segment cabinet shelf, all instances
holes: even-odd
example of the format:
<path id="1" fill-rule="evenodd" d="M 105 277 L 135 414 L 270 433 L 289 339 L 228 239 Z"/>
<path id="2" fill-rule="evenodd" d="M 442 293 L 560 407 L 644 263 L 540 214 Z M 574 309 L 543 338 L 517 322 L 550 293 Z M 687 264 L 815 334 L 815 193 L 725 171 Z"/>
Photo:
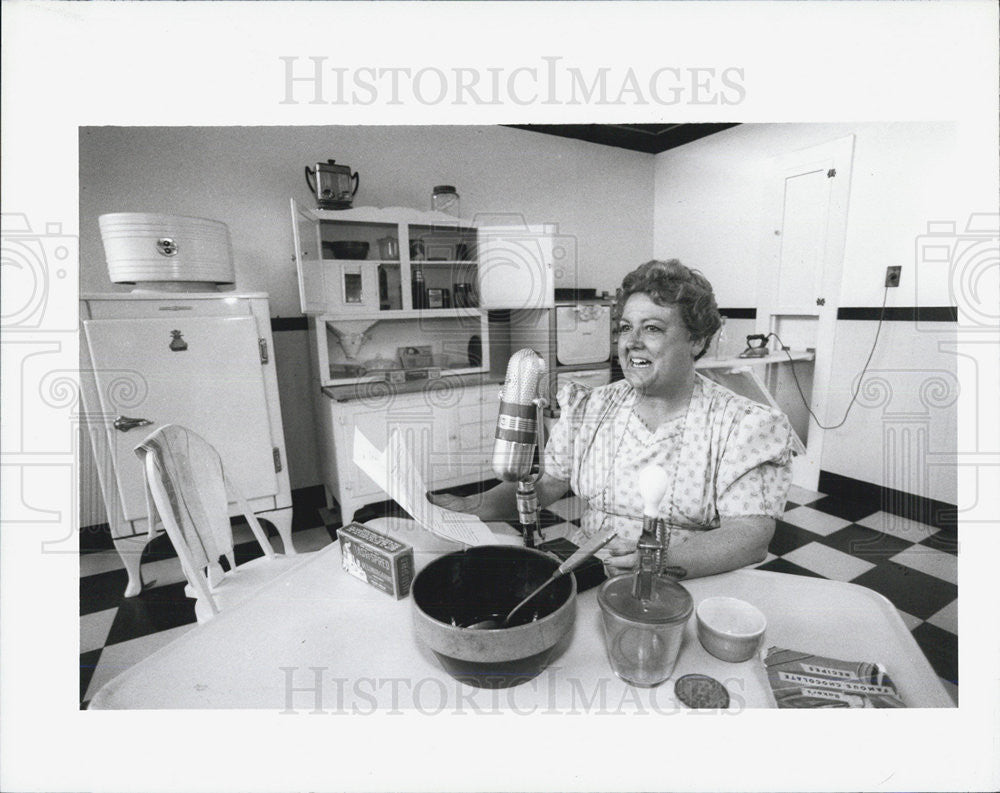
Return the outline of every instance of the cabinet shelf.
<path id="1" fill-rule="evenodd" d="M 361 263 L 391 266 L 400 266 L 400 259 L 342 259 L 330 257 L 322 257 L 320 261 L 333 264 L 352 264 L 356 265 Z"/>
<path id="2" fill-rule="evenodd" d="M 317 315 L 317 320 L 323 322 L 354 321 L 365 321 L 423 319 L 472 317 L 479 318 L 484 311 L 478 307 L 451 307 L 453 308 L 391 310 L 353 311 L 349 313 L 329 314 Z"/>
<path id="3" fill-rule="evenodd" d="M 386 378 L 386 371 L 376 370 L 371 373 L 355 377 L 331 378 L 323 383 L 322 389 L 346 387 L 376 383 L 384 383 L 396 390 L 421 390 L 427 387 L 428 383 L 444 380 L 453 383 L 449 378 L 474 375 L 482 377 L 489 373 L 481 367 L 466 367 L 457 368 L 441 368 L 439 376 L 431 377 L 424 377 L 416 376 L 411 379 L 406 379 L 395 381 Z M 391 370 L 395 373 L 400 373 L 407 370 Z"/>

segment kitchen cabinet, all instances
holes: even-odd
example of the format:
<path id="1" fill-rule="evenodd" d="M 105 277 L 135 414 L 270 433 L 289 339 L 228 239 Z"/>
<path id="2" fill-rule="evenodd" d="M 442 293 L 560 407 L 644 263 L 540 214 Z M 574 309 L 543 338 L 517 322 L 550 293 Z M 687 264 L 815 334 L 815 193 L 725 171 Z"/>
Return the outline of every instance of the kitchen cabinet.
<path id="1" fill-rule="evenodd" d="M 220 453 L 227 472 L 257 515 L 275 525 L 287 553 L 294 553 L 291 537 L 292 508 L 274 361 L 267 296 L 261 293 L 151 293 L 84 295 L 80 304 L 81 338 L 81 387 L 85 421 L 95 458 L 113 542 L 129 574 L 125 596 L 136 596 L 142 589 L 140 555 L 150 536 L 142 468 L 133 450 L 150 432 L 167 423 L 182 424 L 206 438 Z M 241 514 L 238 505 L 233 503 L 231 515 Z"/>
<path id="2" fill-rule="evenodd" d="M 301 309 L 309 318 L 314 366 L 321 387 L 381 382 L 403 383 L 415 380 L 490 372 L 488 316 L 480 305 L 481 288 L 476 229 L 472 224 L 441 213 L 401 209 L 360 208 L 340 211 L 306 209 L 292 199 L 292 221 Z M 415 363 L 401 360 L 400 351 L 410 349 L 425 359 Z M 364 257 L 357 259 L 339 259 L 334 256 L 352 251 Z"/>
<path id="3" fill-rule="evenodd" d="M 451 384 L 446 381 L 431 381 L 431 387 L 407 393 L 388 389 L 380 393 L 337 399 L 326 389 L 317 404 L 321 457 L 327 494 L 339 503 L 342 523 L 348 523 L 361 506 L 386 499 L 385 492 L 353 463 L 355 431 L 360 431 L 378 449 L 385 449 L 390 433 L 395 430 L 402 433 L 427 487 L 434 489 L 484 480 L 492 476 L 489 466 L 501 384 Z"/>
<path id="4" fill-rule="evenodd" d="M 554 224 L 541 225 L 485 226 L 477 228 L 478 237 L 479 273 L 484 306 L 489 309 L 515 309 L 528 310 L 553 308 L 555 304 L 554 282 L 556 266 L 565 267 L 565 262 L 575 250 L 572 239 L 558 234 Z"/>
<path id="5" fill-rule="evenodd" d="M 377 448 L 383 449 L 394 426 L 409 437 L 428 487 L 436 488 L 488 479 L 499 392 L 510 351 L 505 310 L 540 310 L 554 305 L 553 265 L 564 249 L 552 226 L 484 226 L 441 213 L 399 208 L 362 207 L 339 211 L 309 209 L 291 200 L 292 227 L 301 309 L 308 316 L 321 461 L 328 502 L 338 502 L 345 523 L 361 505 L 386 498 L 380 489 L 352 464 L 354 429 L 362 431 Z M 502 320 L 492 313 L 501 309 Z"/>

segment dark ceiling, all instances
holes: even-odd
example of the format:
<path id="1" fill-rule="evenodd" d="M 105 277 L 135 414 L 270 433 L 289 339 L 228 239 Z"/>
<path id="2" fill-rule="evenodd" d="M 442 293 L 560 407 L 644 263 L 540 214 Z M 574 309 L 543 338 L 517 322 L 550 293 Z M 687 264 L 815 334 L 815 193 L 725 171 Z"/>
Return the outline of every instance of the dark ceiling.
<path id="1" fill-rule="evenodd" d="M 602 124 L 580 125 L 507 125 L 515 128 L 575 139 L 647 153 L 656 154 L 738 125 L 734 123 L 689 123 L 685 124 L 626 124 L 614 125 Z"/>

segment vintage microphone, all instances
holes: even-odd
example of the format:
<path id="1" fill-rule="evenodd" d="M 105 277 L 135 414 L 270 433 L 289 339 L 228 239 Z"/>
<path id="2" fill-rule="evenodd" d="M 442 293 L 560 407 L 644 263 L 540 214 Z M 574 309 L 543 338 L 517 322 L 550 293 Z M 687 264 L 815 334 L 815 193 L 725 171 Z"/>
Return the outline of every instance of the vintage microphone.
<path id="1" fill-rule="evenodd" d="M 509 360 L 506 377 L 500 397 L 501 403 L 497 421 L 492 466 L 494 472 L 502 481 L 517 481 L 517 508 L 526 547 L 535 547 L 535 533 L 539 532 L 538 505 L 535 484 L 543 473 L 544 433 L 543 410 L 547 403 L 539 394 L 539 382 L 545 370 L 544 360 L 534 351 L 526 348 L 515 352 Z M 535 448 L 539 448 L 539 462 L 537 471 L 532 471 Z"/>

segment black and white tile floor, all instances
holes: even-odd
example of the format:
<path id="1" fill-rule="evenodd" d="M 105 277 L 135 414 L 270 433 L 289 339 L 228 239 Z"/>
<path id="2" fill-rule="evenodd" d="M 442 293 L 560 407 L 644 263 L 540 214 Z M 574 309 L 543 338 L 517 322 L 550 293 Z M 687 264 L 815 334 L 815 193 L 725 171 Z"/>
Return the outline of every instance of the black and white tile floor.
<path id="1" fill-rule="evenodd" d="M 768 570 L 847 581 L 876 590 L 891 600 L 954 700 L 958 700 L 957 547 L 956 534 L 880 511 L 866 505 L 792 487 L 784 517 L 779 522 L 766 559 L 758 567 Z M 184 597 L 184 578 L 168 540 L 161 536 L 147 548 L 142 569 L 145 588 L 137 598 L 123 598 L 127 576 L 114 550 L 82 553 L 80 572 L 80 700 L 82 708 L 104 683 L 196 625 L 193 601 Z M 335 540 L 339 521 L 326 510 L 313 504 L 296 508 L 294 542 L 300 551 L 318 550 Z M 566 535 L 582 513 L 581 501 L 572 495 L 542 511 L 545 539 Z M 237 563 L 261 554 L 245 525 L 235 527 Z M 361 522 L 387 513 L 391 504 L 368 506 L 355 517 Z M 273 543 L 280 549 L 280 540 L 274 535 Z"/>

